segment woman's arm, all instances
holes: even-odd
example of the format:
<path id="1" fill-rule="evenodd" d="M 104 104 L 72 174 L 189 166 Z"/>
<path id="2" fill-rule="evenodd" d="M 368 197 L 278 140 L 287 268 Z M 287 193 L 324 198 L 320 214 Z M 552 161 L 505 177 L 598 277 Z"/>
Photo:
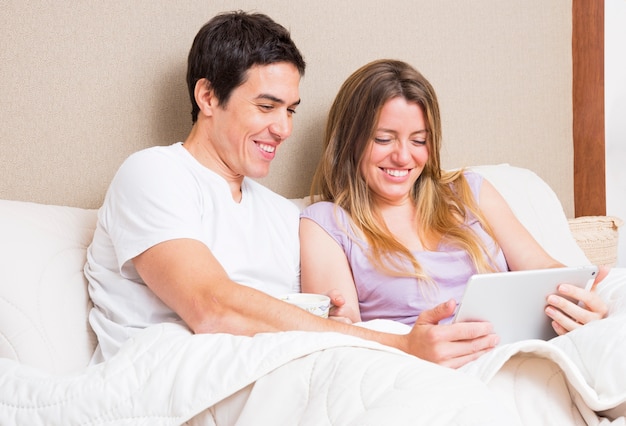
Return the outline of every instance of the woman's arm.
<path id="1" fill-rule="evenodd" d="M 483 180 L 480 193 L 479 204 L 481 210 L 493 231 L 497 242 L 502 249 L 508 265 L 511 270 L 521 270 L 560 267 L 564 266 L 549 255 L 517 219 L 505 200 L 487 180 Z M 607 314 L 608 308 L 606 304 L 595 291 L 585 290 L 565 283 L 558 286 L 558 293 L 549 297 L 547 301 L 546 313 L 553 321 L 553 328 L 560 335 L 579 327 L 593 320 L 604 318 Z M 594 286 L 606 276 L 607 270 L 601 269 L 595 281 Z M 582 303 L 573 303 L 563 295 Z"/>
<path id="2" fill-rule="evenodd" d="M 490 182 L 483 178 L 479 198 L 479 207 L 493 231 L 496 241 L 501 248 L 503 252 L 510 270 L 522 270 L 552 268 L 564 266 L 549 255 L 540 245 L 516 217 L 506 201 Z"/>
<path id="3" fill-rule="evenodd" d="M 315 222 L 304 217 L 300 221 L 301 265 L 301 292 L 324 294 L 331 296 L 331 300 L 335 301 L 338 295 L 344 300 L 344 304 L 340 306 L 334 302 L 335 306 L 331 308 L 331 317 L 341 317 L 349 319 L 352 323 L 361 321 L 357 294 L 350 266 L 345 254 L 337 242 Z"/>

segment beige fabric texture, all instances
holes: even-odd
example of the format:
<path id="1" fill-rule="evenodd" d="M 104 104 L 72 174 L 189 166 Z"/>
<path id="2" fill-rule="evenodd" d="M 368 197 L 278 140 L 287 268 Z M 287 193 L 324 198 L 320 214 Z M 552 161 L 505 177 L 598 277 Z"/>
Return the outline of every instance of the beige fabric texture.
<path id="1" fill-rule="evenodd" d="M 290 29 L 309 66 L 301 85 L 302 104 L 296 113 L 293 136 L 281 147 L 269 176 L 262 182 L 290 199 L 306 195 L 320 152 L 326 113 L 341 83 L 354 70 L 368 61 L 384 57 L 402 59 L 414 65 L 433 83 L 441 103 L 444 131 L 443 164 L 444 168 L 503 163 L 529 168 L 543 178 L 556 192 L 568 217 L 573 216 L 572 63 L 571 58 L 571 1 L 514 0 L 505 2 L 496 0 L 465 1 L 399 0 L 384 5 L 375 0 L 298 2 L 278 0 L 162 1 L 55 2 L 10 0 L 3 3 L 0 19 L 0 90 L 1 96 L 0 121 L 0 198 L 91 208 L 100 206 L 109 183 L 120 163 L 131 153 L 148 146 L 169 144 L 185 138 L 191 126 L 190 109 L 185 81 L 186 56 L 192 40 L 199 28 L 217 12 L 237 9 L 263 11 Z"/>
<path id="2" fill-rule="evenodd" d="M 619 229 L 623 224 L 622 220 L 618 218 L 610 216 L 584 216 L 581 217 L 569 219 L 569 227 L 577 244 L 581 247 L 588 259 L 594 264 L 612 267 L 616 265 L 618 257 Z"/>

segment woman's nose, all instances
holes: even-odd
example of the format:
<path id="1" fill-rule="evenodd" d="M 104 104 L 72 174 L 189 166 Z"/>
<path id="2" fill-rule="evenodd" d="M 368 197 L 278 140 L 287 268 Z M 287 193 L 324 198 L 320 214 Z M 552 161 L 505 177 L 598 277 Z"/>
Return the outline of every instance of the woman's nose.
<path id="1" fill-rule="evenodd" d="M 409 148 L 409 143 L 406 141 L 396 140 L 394 144 L 394 148 L 392 156 L 393 160 L 400 164 L 405 164 L 410 160 L 411 156 Z"/>

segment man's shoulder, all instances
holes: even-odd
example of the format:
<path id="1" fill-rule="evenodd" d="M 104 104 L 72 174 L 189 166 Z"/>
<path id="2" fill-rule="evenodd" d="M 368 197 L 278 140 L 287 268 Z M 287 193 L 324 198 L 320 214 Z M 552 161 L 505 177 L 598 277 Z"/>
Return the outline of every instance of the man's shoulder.
<path id="1" fill-rule="evenodd" d="M 145 148 L 135 152 L 129 155 L 125 162 L 139 162 L 144 161 L 150 159 L 154 159 L 163 158 L 163 159 L 175 157 L 180 156 L 180 151 L 182 147 L 181 143 L 180 142 L 169 145 L 163 146 L 154 146 Z"/>
<path id="2" fill-rule="evenodd" d="M 295 210 L 299 213 L 299 208 L 294 202 L 275 192 L 269 188 L 254 180 L 246 177 L 247 190 L 256 197 L 255 198 L 274 205 L 282 209 L 286 209 L 290 211 Z"/>
<path id="3" fill-rule="evenodd" d="M 183 149 L 179 142 L 168 146 L 155 146 L 142 149 L 131 154 L 124 160 L 117 173 L 123 175 L 149 175 L 155 177 L 176 174 L 189 169 L 185 162 Z"/>

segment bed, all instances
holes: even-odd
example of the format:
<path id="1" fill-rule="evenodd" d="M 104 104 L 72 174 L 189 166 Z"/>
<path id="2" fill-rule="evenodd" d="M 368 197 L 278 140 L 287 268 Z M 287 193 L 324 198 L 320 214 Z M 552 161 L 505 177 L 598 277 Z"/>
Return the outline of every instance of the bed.
<path id="1" fill-rule="evenodd" d="M 243 338 L 226 335 L 193 336 L 186 329 L 165 324 L 143 331 L 107 364 L 88 366 L 96 343 L 87 321 L 89 302 L 82 273 L 85 250 L 91 239 L 97 210 L 115 170 L 127 155 L 146 146 L 171 144 L 186 135 L 191 124 L 184 80 L 186 52 L 197 29 L 217 11 L 239 9 L 263 11 L 290 29 L 308 64 L 293 135 L 281 150 L 264 184 L 301 205 L 320 154 L 325 115 L 341 82 L 359 66 L 375 58 L 394 57 L 411 62 L 431 80 L 440 98 L 444 126 L 443 164 L 445 168 L 473 167 L 498 187 L 523 222 L 546 249 L 565 264 L 615 263 L 614 240 L 621 220 L 604 216 L 603 115 L 596 94 L 602 91 L 597 49 L 604 2 L 521 0 L 511 2 L 400 0 L 384 7 L 375 1 L 294 3 L 285 1 L 224 0 L 177 2 L 131 2 L 83 3 L 9 2 L 3 6 L 0 30 L 5 45 L 0 53 L 1 128 L 0 197 L 0 424 L 356 424 L 499 424 L 503 414 L 509 424 L 626 425 L 625 305 L 626 271 L 616 267 L 600 290 L 611 307 L 611 317 L 551 342 L 529 341 L 503 346 L 460 371 L 449 373 L 380 345 L 328 333 L 282 333 Z M 403 332 L 395 323 L 375 322 L 365 325 Z M 449 410 L 450 398 L 458 409 Z"/>

